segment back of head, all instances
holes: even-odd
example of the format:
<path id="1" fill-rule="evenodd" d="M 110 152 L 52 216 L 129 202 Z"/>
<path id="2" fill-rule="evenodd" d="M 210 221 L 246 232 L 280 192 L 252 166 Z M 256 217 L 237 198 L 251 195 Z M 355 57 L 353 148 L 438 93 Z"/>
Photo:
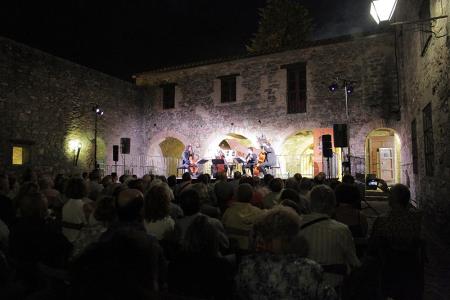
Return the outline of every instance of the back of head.
<path id="1" fill-rule="evenodd" d="M 157 286 L 158 248 L 155 242 L 148 238 L 145 232 L 123 229 L 125 230 L 118 230 L 109 240 L 102 242 L 93 244 L 84 251 L 73 263 L 70 270 L 71 286 L 69 290 L 69 299 L 144 299 L 151 299 L 151 293 Z"/>
<path id="2" fill-rule="evenodd" d="M 353 176 L 349 174 L 345 174 L 342 179 L 342 182 L 348 184 L 354 184 L 355 182 L 355 180 Z"/>
<path id="3" fill-rule="evenodd" d="M 20 202 L 20 208 L 19 206 L 21 216 L 24 217 L 34 218 L 38 218 L 43 219 L 47 214 L 47 200 L 44 195 L 38 192 L 33 192 L 23 196 Z"/>
<path id="4" fill-rule="evenodd" d="M 133 189 L 125 189 L 119 193 L 116 202 L 116 206 L 117 214 L 119 221 L 127 222 L 131 222 L 140 221 L 142 217 L 142 210 L 144 205 L 143 194 L 139 190 Z"/>
<path id="5" fill-rule="evenodd" d="M 85 197 L 86 197 L 88 191 L 87 188 L 85 181 L 81 178 L 75 177 L 71 178 L 70 178 L 66 185 L 65 194 L 69 199 L 81 199 Z"/>
<path id="6" fill-rule="evenodd" d="M 10 190 L 9 179 L 7 175 L 3 174 L 1 174 L 0 177 L 0 193 L 7 194 Z"/>
<path id="7" fill-rule="evenodd" d="M 410 192 L 408 187 L 402 184 L 396 184 L 390 189 L 389 202 L 390 206 L 393 207 L 399 207 L 406 208 L 408 205 L 410 201 Z"/>
<path id="8" fill-rule="evenodd" d="M 130 180 L 127 185 L 131 189 L 135 189 L 140 190 L 143 194 L 144 190 L 144 181 L 141 179 L 132 179 L 134 180 Z"/>
<path id="9" fill-rule="evenodd" d="M 317 185 L 312 188 L 310 195 L 310 203 L 312 212 L 327 214 L 331 216 L 333 213 L 336 205 L 336 201 L 334 191 L 329 187 L 325 185 Z"/>
<path id="10" fill-rule="evenodd" d="M 356 185 L 343 183 L 336 186 L 335 191 L 336 200 L 337 204 L 344 203 L 349 204 L 355 207 L 355 208 L 359 207 L 360 203 L 360 194 L 359 189 L 355 186 Z"/>
<path id="11" fill-rule="evenodd" d="M 237 171 L 235 171 L 233 176 L 234 180 L 239 180 L 242 176 L 241 172 Z"/>
<path id="12" fill-rule="evenodd" d="M 53 180 L 48 176 L 41 176 L 43 177 L 39 178 L 38 183 L 40 190 L 44 190 L 48 189 L 53 188 Z"/>
<path id="13" fill-rule="evenodd" d="M 166 184 L 161 183 L 156 185 L 152 186 L 145 196 L 144 213 L 144 218 L 148 221 L 157 221 L 163 219 L 169 215 L 170 209 L 171 195 L 171 191 Z"/>
<path id="14" fill-rule="evenodd" d="M 299 187 L 301 191 L 310 191 L 314 185 L 314 182 L 309 178 L 303 177 L 300 183 L 300 187 Z"/>
<path id="15" fill-rule="evenodd" d="M 299 203 L 300 202 L 300 198 L 299 193 L 295 190 L 288 188 L 287 188 L 282 191 L 282 192 L 279 199 L 282 200 L 286 200 L 288 199 L 294 201 L 295 203 Z"/>
<path id="16" fill-rule="evenodd" d="M 292 178 L 288 178 L 285 183 L 285 188 L 294 189 L 292 190 L 300 191 L 300 181 L 297 181 L 295 178 L 291 177 Z"/>
<path id="17" fill-rule="evenodd" d="M 300 173 L 295 173 L 293 177 L 297 182 L 300 182 L 303 177 L 302 176 Z"/>
<path id="18" fill-rule="evenodd" d="M 267 243 L 277 239 L 282 241 L 281 252 L 289 252 L 289 245 L 291 241 L 295 239 L 300 229 L 300 222 L 301 220 L 299 216 L 292 208 L 283 206 L 278 206 L 264 213 L 255 223 L 253 229 L 256 236 L 256 240 L 260 239 Z"/>
<path id="19" fill-rule="evenodd" d="M 93 181 L 98 182 L 100 179 L 100 170 L 98 169 L 93 170 L 90 174 L 89 172 L 89 177 L 90 181 Z"/>
<path id="20" fill-rule="evenodd" d="M 318 185 L 326 183 L 325 182 L 326 177 L 325 173 L 321 172 L 319 172 L 314 178 L 314 183 Z"/>
<path id="21" fill-rule="evenodd" d="M 193 221 L 187 230 L 183 242 L 184 250 L 191 253 L 200 254 L 208 256 L 216 256 L 219 251 L 219 243 L 217 231 L 215 227 L 209 222 L 208 217 L 202 215 L 198 215 Z"/>
<path id="22" fill-rule="evenodd" d="M 283 186 L 284 184 L 282 179 L 280 178 L 275 178 L 270 182 L 269 187 L 271 191 L 276 193 L 280 192 L 283 188 Z"/>
<path id="23" fill-rule="evenodd" d="M 216 176 L 216 180 L 219 181 L 226 181 L 227 179 L 227 177 L 225 173 L 221 172 L 219 172 Z"/>
<path id="24" fill-rule="evenodd" d="M 274 176 L 270 174 L 266 174 L 265 176 L 264 174 L 263 182 L 265 186 L 269 186 L 270 182 L 274 179 Z"/>
<path id="25" fill-rule="evenodd" d="M 246 183 L 242 183 L 244 184 L 240 184 L 237 189 L 237 201 L 241 202 L 248 203 L 250 202 L 253 196 L 253 188 L 250 184 Z"/>
<path id="26" fill-rule="evenodd" d="M 167 182 L 170 187 L 172 187 L 176 185 L 177 184 L 177 180 L 175 175 L 171 175 L 167 178 Z"/>
<path id="27" fill-rule="evenodd" d="M 206 174 L 202 174 L 198 176 L 197 179 L 199 183 L 202 183 L 206 185 L 209 183 L 209 178 Z"/>
<path id="28" fill-rule="evenodd" d="M 117 217 L 116 209 L 115 204 L 114 198 L 110 196 L 104 196 L 99 198 L 96 202 L 96 206 L 94 212 L 94 216 L 97 221 L 108 223 L 112 223 Z"/>
<path id="29" fill-rule="evenodd" d="M 191 176 L 189 172 L 185 172 L 182 176 L 182 180 L 183 182 L 187 182 L 191 181 Z"/>
<path id="30" fill-rule="evenodd" d="M 111 175 L 107 175 L 101 180 L 101 184 L 105 187 L 106 187 L 112 184 L 113 182 L 113 177 Z"/>
<path id="31" fill-rule="evenodd" d="M 188 189 L 181 194 L 180 204 L 183 211 L 186 216 L 190 216 L 195 214 L 199 212 L 201 207 L 199 194 L 196 190 L 192 189 Z"/>

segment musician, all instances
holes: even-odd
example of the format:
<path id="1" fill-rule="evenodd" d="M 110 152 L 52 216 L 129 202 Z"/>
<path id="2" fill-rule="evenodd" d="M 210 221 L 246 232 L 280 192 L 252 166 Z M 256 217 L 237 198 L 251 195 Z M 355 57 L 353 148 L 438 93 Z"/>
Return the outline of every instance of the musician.
<path id="1" fill-rule="evenodd" d="M 259 169 L 265 176 L 267 173 L 266 168 L 269 167 L 275 166 L 276 164 L 276 155 L 274 150 L 270 143 L 271 142 L 267 142 L 262 144 L 261 150 L 265 152 L 266 154 L 266 158 L 265 162 L 259 165 Z"/>
<path id="2" fill-rule="evenodd" d="M 191 164 L 190 159 L 191 156 L 192 158 L 194 154 L 192 148 L 192 146 L 191 145 L 187 145 L 185 148 L 185 149 L 182 154 L 182 166 L 186 168 L 186 169 L 190 169 L 189 168 Z"/>
<path id="3" fill-rule="evenodd" d="M 254 152 L 252 147 L 248 148 L 248 153 L 245 160 L 245 164 L 242 165 L 242 169 L 244 174 L 245 174 L 245 170 L 246 168 L 250 170 L 251 175 L 253 178 L 253 170 L 255 165 L 257 161 L 257 156 Z"/>
<path id="4" fill-rule="evenodd" d="M 214 161 L 213 164 L 211 166 L 211 173 L 215 179 L 216 176 L 217 178 L 218 173 L 227 173 L 228 167 L 225 161 L 225 155 L 223 151 L 219 148 L 216 153 L 215 158 L 217 160 L 221 160 L 224 162 L 219 164 L 214 164 Z"/>

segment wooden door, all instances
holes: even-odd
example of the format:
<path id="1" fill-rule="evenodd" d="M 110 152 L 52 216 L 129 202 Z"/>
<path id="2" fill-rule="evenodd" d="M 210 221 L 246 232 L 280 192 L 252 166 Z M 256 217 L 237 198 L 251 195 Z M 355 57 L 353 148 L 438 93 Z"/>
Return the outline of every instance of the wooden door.
<path id="1" fill-rule="evenodd" d="M 373 136 L 369 138 L 369 154 L 370 174 L 376 174 L 378 178 L 384 179 L 388 183 L 393 183 L 395 179 L 395 143 L 394 136 Z M 382 150 L 382 154 L 384 158 L 380 158 L 380 149 L 391 149 L 389 150 Z"/>

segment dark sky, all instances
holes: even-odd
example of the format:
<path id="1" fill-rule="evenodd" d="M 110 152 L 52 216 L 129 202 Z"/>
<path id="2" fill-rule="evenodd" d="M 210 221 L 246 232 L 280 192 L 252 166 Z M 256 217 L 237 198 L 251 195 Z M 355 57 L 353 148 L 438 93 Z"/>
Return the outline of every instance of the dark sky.
<path id="1" fill-rule="evenodd" d="M 85 0 L 60 0 L 56 3 L 49 3 L 42 1 L 11 0 L 0 3 L 0 34 L 31 46 L 123 79 L 130 80 L 132 74 L 159 67 L 207 59 L 240 54 L 245 52 L 245 45 L 256 31 L 258 22 L 258 8 L 265 6 L 265 0 L 126 0 L 105 1 Z M 316 39 L 324 38 L 373 29 L 373 22 L 369 19 L 368 8 L 368 0 L 297 0 L 308 8 L 316 23 L 314 33 Z"/>

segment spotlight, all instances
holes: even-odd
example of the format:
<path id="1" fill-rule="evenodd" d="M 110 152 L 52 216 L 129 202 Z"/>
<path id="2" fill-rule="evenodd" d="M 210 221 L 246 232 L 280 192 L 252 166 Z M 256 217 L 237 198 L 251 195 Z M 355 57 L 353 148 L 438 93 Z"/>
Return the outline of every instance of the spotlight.
<path id="1" fill-rule="evenodd" d="M 97 104 L 96 106 L 94 106 L 92 110 L 97 114 L 95 115 L 102 116 L 104 113 L 104 111 L 100 108 L 99 107 Z"/>
<path id="2" fill-rule="evenodd" d="M 337 83 L 335 82 L 333 83 L 329 86 L 329 89 L 331 92 L 335 92 L 339 87 Z"/>
<path id="3" fill-rule="evenodd" d="M 352 94 L 354 89 L 352 85 L 348 85 L 346 88 L 347 93 L 348 95 Z"/>

